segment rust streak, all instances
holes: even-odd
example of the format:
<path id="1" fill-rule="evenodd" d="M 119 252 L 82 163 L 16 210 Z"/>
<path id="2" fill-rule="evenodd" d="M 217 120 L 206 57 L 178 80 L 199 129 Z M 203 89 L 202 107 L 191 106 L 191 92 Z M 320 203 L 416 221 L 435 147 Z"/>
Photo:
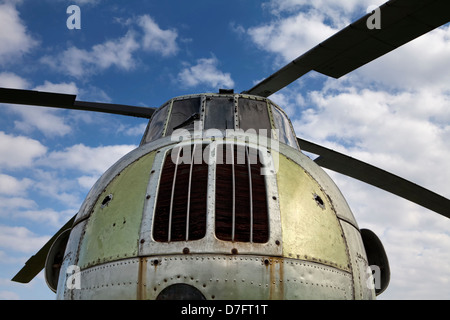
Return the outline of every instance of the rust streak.
<path id="1" fill-rule="evenodd" d="M 274 258 L 270 258 L 269 261 L 270 263 L 266 267 L 268 266 L 270 275 L 269 280 L 270 281 L 269 286 L 269 300 L 284 300 L 284 263 L 283 259 Z"/>
<path id="2" fill-rule="evenodd" d="M 147 268 L 147 262 L 146 258 L 140 258 L 139 261 L 138 283 L 137 288 L 137 299 L 140 300 L 146 300 L 146 286 L 147 278 L 146 280 Z"/>

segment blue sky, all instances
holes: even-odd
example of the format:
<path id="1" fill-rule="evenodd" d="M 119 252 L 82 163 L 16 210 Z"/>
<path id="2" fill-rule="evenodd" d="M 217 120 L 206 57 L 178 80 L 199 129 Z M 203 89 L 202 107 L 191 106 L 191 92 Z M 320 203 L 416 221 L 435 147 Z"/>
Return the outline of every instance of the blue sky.
<path id="1" fill-rule="evenodd" d="M 364 14 L 370 5 L 380 5 L 385 1 L 359 0 L 173 1 L 40 0 L 0 0 L 0 87 L 19 88 L 77 94 L 79 100 L 109 102 L 142 106 L 158 107 L 172 97 L 191 93 L 214 92 L 223 87 L 234 88 L 236 93 L 243 91 Z M 298 136 L 319 143 L 390 171 L 448 197 L 450 193 L 448 160 L 450 156 L 450 89 L 450 27 L 446 25 L 424 36 L 338 80 L 330 79 L 313 72 L 270 97 L 287 111 Z M 9 281 L 29 258 L 77 211 L 93 183 L 114 162 L 138 145 L 146 124 L 144 120 L 119 116 L 21 106 L 0 105 L 0 299 L 54 299 L 55 295 L 47 288 L 42 272 L 27 286 Z M 391 265 L 391 285 L 380 299 L 450 299 L 450 220 L 358 181 L 330 172 L 347 199 L 361 227 L 373 230 L 383 240 Z M 81 30 L 68 30 L 66 7 L 75 3 L 81 8 Z"/>

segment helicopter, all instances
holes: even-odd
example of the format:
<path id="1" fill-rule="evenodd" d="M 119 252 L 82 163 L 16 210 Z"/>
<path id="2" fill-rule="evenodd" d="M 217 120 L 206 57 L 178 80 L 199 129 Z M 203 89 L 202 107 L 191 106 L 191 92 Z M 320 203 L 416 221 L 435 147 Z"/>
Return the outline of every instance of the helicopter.
<path id="1" fill-rule="evenodd" d="M 448 21 L 448 5 L 443 2 L 397 1 L 392 0 L 380 8 L 382 16 L 393 20 L 384 22 L 381 30 L 367 30 L 366 24 L 369 14 L 292 62 L 251 89 L 239 94 L 224 89 L 216 94 L 195 94 L 171 99 L 156 109 L 76 101 L 77 96 L 1 88 L 0 95 L 3 102 L 96 111 L 148 118 L 150 122 L 139 148 L 126 156 L 105 173 L 89 193 L 78 214 L 55 235 L 43 249 L 27 262 L 25 268 L 13 279 L 25 282 L 45 266 L 47 281 L 60 298 L 82 299 L 97 298 L 206 298 L 210 299 L 243 298 L 270 299 L 315 298 L 371 298 L 385 290 L 389 281 L 389 266 L 380 242 L 371 231 L 359 228 L 339 190 L 319 166 L 345 174 L 401 196 L 448 217 L 449 204 L 447 199 L 382 170 L 295 136 L 289 120 L 280 107 L 267 98 L 308 71 L 313 70 L 337 78 L 416 37 Z M 227 136 L 212 134 L 207 130 L 252 129 L 270 132 L 265 138 L 279 147 L 261 146 L 252 134 Z M 122 193 L 133 189 L 139 177 L 142 181 L 141 197 L 131 204 L 141 207 L 124 215 L 123 206 L 131 195 Z M 207 198 L 191 200 L 193 207 L 204 205 L 201 209 L 191 210 L 189 200 L 182 205 L 173 205 L 188 195 L 177 198 L 178 187 L 197 190 L 189 194 Z M 366 271 L 370 264 L 382 268 L 381 289 L 367 287 L 371 274 Z M 205 161 L 190 165 L 173 161 L 173 149 L 181 159 L 190 151 L 192 156 L 200 149 Z M 79 266 L 81 283 L 81 289 L 69 288 L 67 280 L 72 276 L 64 272 L 70 266 Z M 218 163 L 208 161 L 222 151 L 223 161 L 241 154 L 242 163 Z M 251 172 L 267 168 L 275 172 L 255 181 Z M 200 275 L 196 272 L 199 263 L 206 263 L 212 272 Z M 183 131 L 181 147 L 172 137 L 177 128 Z M 314 161 L 308 160 L 300 150 L 321 155 Z M 247 199 L 249 213 L 236 211 Z M 240 177 L 245 176 L 248 184 L 235 182 L 237 171 Z M 230 180 L 231 187 L 219 187 L 218 182 Z M 394 43 L 381 49 L 379 43 L 386 43 L 386 37 Z M 114 239 L 123 240 L 121 247 L 114 246 Z M 289 208 L 306 208 L 293 214 Z M 133 239 L 126 238 L 134 226 Z M 418 25 L 417 16 L 427 22 Z M 192 129 L 194 135 L 182 140 Z M 196 124 L 201 132 L 195 136 Z M 307 196 L 300 199 L 296 191 Z M 189 225 L 193 217 L 198 224 Z M 323 230 L 313 223 L 327 226 Z M 368 32 L 379 32 L 373 38 Z M 261 204 L 263 208 L 254 209 L 256 204 Z M 220 204 L 232 204 L 230 209 Z M 399 6 L 403 14 L 398 16 Z"/>

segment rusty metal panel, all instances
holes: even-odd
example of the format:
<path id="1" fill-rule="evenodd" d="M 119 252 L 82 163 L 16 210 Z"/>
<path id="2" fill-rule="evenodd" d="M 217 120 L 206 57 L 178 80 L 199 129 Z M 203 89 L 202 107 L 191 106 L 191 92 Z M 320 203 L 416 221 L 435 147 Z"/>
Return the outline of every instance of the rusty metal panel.
<path id="1" fill-rule="evenodd" d="M 320 186 L 325 191 L 335 210 L 335 212 L 339 219 L 342 219 L 350 223 L 356 227 L 358 227 L 357 222 L 347 202 L 339 189 L 335 183 L 325 171 L 306 155 L 291 148 L 287 147 L 283 144 L 280 144 L 279 148 L 281 153 L 282 153 L 288 158 L 301 166 Z"/>
<path id="2" fill-rule="evenodd" d="M 77 300 L 122 300 L 137 299 L 139 293 L 138 288 L 140 259 L 135 258 L 115 261 L 92 267 L 81 271 L 80 275 L 81 289 L 74 291 L 75 293 L 72 299 Z"/>
<path id="3" fill-rule="evenodd" d="M 66 248 L 64 255 L 63 261 L 61 266 L 60 271 L 58 282 L 56 299 L 60 300 L 64 300 L 71 299 L 74 292 L 68 288 L 67 284 L 68 278 L 73 272 L 67 273 L 70 269 L 71 266 L 78 266 L 78 253 L 79 245 L 84 233 L 87 222 L 86 220 L 77 224 L 72 228 L 68 242 Z"/>
<path id="4" fill-rule="evenodd" d="M 158 256 L 141 258 L 141 266 L 142 274 L 139 282 L 142 289 L 140 299 L 156 299 L 165 288 L 175 284 L 185 284 L 191 286 L 200 291 L 205 298 L 209 300 L 240 299 L 255 300 L 312 299 L 352 299 L 352 278 L 349 273 L 335 268 L 306 261 L 278 257 L 251 255 L 240 255 L 236 256 L 205 254 L 188 254 L 186 255 Z"/>
<path id="5" fill-rule="evenodd" d="M 326 264 L 346 271 L 350 271 L 350 263 L 347 251 L 347 247 L 342 230 L 332 204 L 319 184 L 297 164 L 280 153 L 279 158 L 278 182 L 283 240 L 283 256 L 297 258 Z"/>
<path id="6" fill-rule="evenodd" d="M 342 226 L 345 236 L 349 245 L 349 252 L 354 280 L 354 293 L 355 299 L 375 299 L 376 297 L 372 282 L 372 272 L 366 259 L 366 254 L 359 230 L 352 225 L 345 221 L 341 220 L 340 222 Z"/>
<path id="7" fill-rule="evenodd" d="M 118 259 L 137 256 L 138 252 L 138 244 L 140 227 L 146 194 L 147 185 L 155 154 L 155 152 L 151 152 L 128 166 L 115 177 L 102 193 L 94 207 L 86 228 L 86 232 L 80 246 L 79 264 L 82 269 L 97 264 Z"/>

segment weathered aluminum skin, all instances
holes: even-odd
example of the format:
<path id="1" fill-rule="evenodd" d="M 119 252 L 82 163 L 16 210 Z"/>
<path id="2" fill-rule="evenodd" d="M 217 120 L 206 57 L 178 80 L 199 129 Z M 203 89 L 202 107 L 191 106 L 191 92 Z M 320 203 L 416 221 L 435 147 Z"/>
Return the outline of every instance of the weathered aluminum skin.
<path id="1" fill-rule="evenodd" d="M 163 289 L 174 284 L 187 284 L 197 289 L 208 299 L 222 300 L 227 299 L 252 299 L 259 300 L 278 299 L 322 299 L 326 297 L 330 299 L 353 299 L 352 277 L 349 273 L 330 267 L 315 263 L 285 258 L 264 256 L 242 255 L 189 254 L 185 255 L 156 256 L 143 258 L 129 259 L 108 263 L 86 269 L 81 272 L 81 289 L 75 290 L 74 299 L 156 299 Z"/>
<path id="2" fill-rule="evenodd" d="M 215 164 L 210 164 L 208 178 L 207 230 L 204 238 L 193 241 L 157 242 L 152 239 L 152 223 L 159 179 L 165 153 L 178 143 L 169 137 L 165 137 L 139 147 L 122 158 L 101 177 L 90 191 L 76 218 L 67 247 L 59 280 L 57 294 L 57 299 L 155 299 L 164 288 L 177 283 L 189 284 L 200 290 L 207 299 L 373 299 L 375 294 L 368 284 L 369 276 L 367 258 L 355 219 L 342 194 L 328 175 L 309 158 L 297 150 L 282 143 L 270 145 L 279 145 L 278 150 L 270 149 L 268 153 L 272 160 L 278 167 L 275 174 L 266 176 L 266 182 L 270 235 L 267 244 L 223 241 L 217 239 L 214 234 L 214 194 Z M 69 266 L 78 266 L 82 272 L 75 275 L 81 284 L 81 288 L 73 288 L 66 282 L 74 279 L 74 274 L 65 272 Z M 195 137 L 186 143 L 208 143 L 217 142 L 217 138 L 209 135 Z M 234 136 L 233 143 L 251 143 Z"/>

